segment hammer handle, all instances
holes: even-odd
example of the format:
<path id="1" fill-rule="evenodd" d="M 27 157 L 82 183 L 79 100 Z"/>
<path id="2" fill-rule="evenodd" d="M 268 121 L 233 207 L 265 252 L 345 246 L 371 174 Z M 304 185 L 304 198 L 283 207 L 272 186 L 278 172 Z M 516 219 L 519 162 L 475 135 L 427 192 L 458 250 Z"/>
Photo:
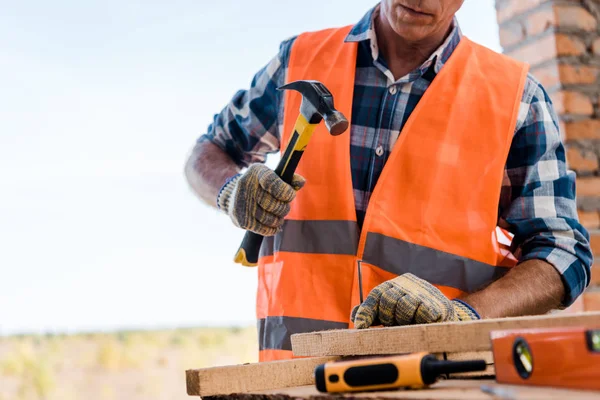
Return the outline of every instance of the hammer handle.
<path id="1" fill-rule="evenodd" d="M 293 132 L 285 151 L 274 172 L 286 183 L 291 184 L 294 176 L 295 171 L 303 154 L 307 144 L 317 124 L 310 124 L 301 114 L 297 121 Z M 247 230 L 244 237 L 233 261 L 244 266 L 253 267 L 258 265 L 259 254 L 263 239 L 263 236 Z"/>

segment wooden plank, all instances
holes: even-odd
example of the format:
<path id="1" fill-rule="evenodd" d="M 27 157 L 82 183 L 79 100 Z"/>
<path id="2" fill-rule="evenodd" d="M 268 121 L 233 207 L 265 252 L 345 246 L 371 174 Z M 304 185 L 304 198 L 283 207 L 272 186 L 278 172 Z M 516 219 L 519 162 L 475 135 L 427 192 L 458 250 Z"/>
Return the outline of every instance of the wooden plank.
<path id="1" fill-rule="evenodd" d="M 309 358 L 249 364 L 190 370 L 186 370 L 186 382 L 188 396 L 208 396 L 220 394 L 224 395 L 232 393 L 243 393 L 262 390 L 275 389 L 314 384 L 314 371 L 317 365 L 340 358 L 338 357 L 323 357 L 321 358 Z"/>
<path id="2" fill-rule="evenodd" d="M 186 371 L 187 394 L 194 396 L 202 396 L 225 395 L 233 393 L 243 393 L 273 389 L 279 389 L 288 387 L 314 384 L 314 370 L 317 365 L 330 361 L 342 359 L 342 357 L 320 357 L 316 358 L 308 358 L 271 362 L 249 364 L 190 370 Z M 488 364 L 493 364 L 493 357 L 491 352 L 471 352 L 467 353 L 443 353 L 435 354 L 438 359 L 443 359 L 459 361 L 463 360 L 484 359 Z M 450 375 L 450 378 L 476 377 L 493 375 L 493 367 L 490 365 L 486 371 L 471 373 Z"/>
<path id="3" fill-rule="evenodd" d="M 445 357 L 441 358 L 446 360 L 459 361 L 470 360 L 481 359 L 485 360 L 486 364 L 493 364 L 494 362 L 493 355 L 492 351 L 479 351 L 475 352 L 471 352 L 451 353 L 445 353 Z"/>
<path id="4" fill-rule="evenodd" d="M 511 318 L 481 320 L 477 321 L 442 323 L 358 330 L 351 329 L 326 331 L 292 335 L 291 340 L 295 356 L 338 356 L 398 354 L 425 351 L 434 353 L 449 352 L 462 352 L 492 350 L 489 335 L 492 330 L 561 327 L 600 327 L 600 312 L 585 312 L 573 314 L 560 314 Z"/>
<path id="5" fill-rule="evenodd" d="M 210 397 L 206 400 L 331 400 L 368 399 L 389 399 L 393 400 L 400 399 L 421 400 L 425 399 L 432 400 L 488 400 L 492 399 L 537 400 L 562 400 L 567 399 L 571 400 L 598 399 L 600 392 L 583 391 L 512 385 L 500 385 L 491 380 L 444 380 L 432 385 L 429 389 L 417 390 L 404 390 L 373 392 L 360 392 L 348 394 L 326 394 L 318 392 L 313 385 L 274 390 L 259 391 L 250 393 Z M 482 386 L 490 387 L 504 392 L 498 392 L 498 396 L 494 396 L 483 391 Z"/>

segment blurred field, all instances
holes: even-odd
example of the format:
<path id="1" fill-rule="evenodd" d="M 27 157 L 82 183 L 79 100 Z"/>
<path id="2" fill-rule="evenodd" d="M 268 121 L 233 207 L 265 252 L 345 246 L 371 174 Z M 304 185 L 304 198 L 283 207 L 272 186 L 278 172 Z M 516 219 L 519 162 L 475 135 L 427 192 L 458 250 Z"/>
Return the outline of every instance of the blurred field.
<path id="1" fill-rule="evenodd" d="M 77 399 L 96 400 L 167 400 L 193 399 L 186 394 L 185 383 L 185 369 L 253 362 L 257 361 L 257 333 L 254 327 L 243 328 L 204 328 L 161 331 L 144 331 L 71 335 L 20 336 L 0 337 L 0 400 L 73 400 Z"/>

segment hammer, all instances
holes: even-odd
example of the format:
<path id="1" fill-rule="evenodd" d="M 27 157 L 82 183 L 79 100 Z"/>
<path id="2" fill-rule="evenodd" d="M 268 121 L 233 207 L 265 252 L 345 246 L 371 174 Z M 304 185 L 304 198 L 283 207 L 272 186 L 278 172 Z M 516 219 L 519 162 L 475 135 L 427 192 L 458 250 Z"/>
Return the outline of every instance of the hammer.
<path id="1" fill-rule="evenodd" d="M 274 172 L 285 182 L 291 184 L 295 170 L 306 148 L 316 126 L 323 120 L 330 134 L 334 136 L 340 135 L 347 130 L 349 123 L 343 114 L 335 109 L 332 94 L 321 82 L 313 80 L 298 80 L 280 87 L 277 90 L 297 90 L 302 96 L 302 100 L 299 114 L 294 127 L 294 131 L 290 138 L 285 151 Z M 264 237 L 251 231 L 246 231 L 244 238 L 234 258 L 234 262 L 250 267 L 257 266 L 260 248 Z"/>

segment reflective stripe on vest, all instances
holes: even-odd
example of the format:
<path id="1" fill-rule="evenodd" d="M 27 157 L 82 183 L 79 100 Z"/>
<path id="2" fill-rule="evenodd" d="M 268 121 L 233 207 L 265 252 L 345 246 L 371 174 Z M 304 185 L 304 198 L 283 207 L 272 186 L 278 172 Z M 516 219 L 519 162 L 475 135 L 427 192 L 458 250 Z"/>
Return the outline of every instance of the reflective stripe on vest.
<path id="1" fill-rule="evenodd" d="M 272 237 L 265 238 L 261 251 L 260 256 L 265 256 L 274 255 L 274 248 L 279 252 L 287 252 L 348 255 L 354 255 L 357 253 L 358 237 L 358 227 L 356 221 L 308 221 L 286 220 L 283 231 Z"/>
<path id="2" fill-rule="evenodd" d="M 289 337 L 295 333 L 349 327 L 351 309 L 359 303 L 356 260 L 363 259 L 363 293 L 365 297 L 376 285 L 403 273 L 411 272 L 431 282 L 450 298 L 473 291 L 499 278 L 516 262 L 505 243 L 499 245 L 497 237 L 498 203 L 506 159 L 512 139 L 528 67 L 463 38 L 448 61 L 436 77 L 407 121 L 395 144 L 371 196 L 362 231 L 358 236 L 350 160 L 350 130 L 337 137 L 330 136 L 323 123 L 317 127 L 296 172 L 306 177 L 306 184 L 297 194 L 281 233 L 264 241 L 259 260 L 257 306 L 260 336 L 260 361 L 291 358 Z M 351 121 L 357 43 L 343 42 L 351 27 L 301 34 L 291 48 L 286 80 L 314 79 L 322 82 L 333 93 L 335 106 Z M 300 109 L 301 96 L 293 91 L 286 91 L 281 150 L 285 149 Z"/>
<path id="3" fill-rule="evenodd" d="M 363 258 L 362 260 L 394 274 L 413 273 L 434 284 L 449 286 L 464 292 L 473 292 L 495 280 L 507 273 L 509 268 L 489 264 L 415 244 L 376 233 L 368 233 Z M 358 229 L 355 222 L 345 221 L 301 221 L 287 220 L 283 232 L 273 237 L 266 238 L 261 251 L 261 256 L 273 255 L 276 248 L 278 252 L 355 255 L 357 251 Z M 432 265 L 440 266 L 437 268 L 428 268 Z"/>
<path id="4" fill-rule="evenodd" d="M 345 329 L 348 328 L 348 323 L 343 323 L 332 321 L 315 320 L 311 319 L 279 316 L 274 317 L 267 317 L 258 321 L 259 345 L 259 350 L 292 350 L 291 343 L 291 335 L 297 333 L 305 333 L 323 330 Z"/>
<path id="5" fill-rule="evenodd" d="M 509 269 L 488 264 L 450 253 L 444 252 L 375 233 L 368 233 L 363 257 L 364 261 L 377 266 L 386 271 L 399 275 L 406 273 L 412 273 L 434 284 L 453 287 L 463 292 L 473 292 L 485 286 L 507 273 Z"/>

